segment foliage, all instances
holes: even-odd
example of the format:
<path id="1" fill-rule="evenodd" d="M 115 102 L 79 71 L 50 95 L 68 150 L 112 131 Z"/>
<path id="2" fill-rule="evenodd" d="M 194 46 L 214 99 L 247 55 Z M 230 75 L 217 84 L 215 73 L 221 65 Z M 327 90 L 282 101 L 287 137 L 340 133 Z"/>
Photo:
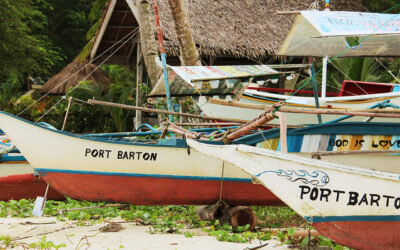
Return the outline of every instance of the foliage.
<path id="1" fill-rule="evenodd" d="M 93 23 L 95 23 L 102 13 L 102 9 L 94 8 L 100 2 L 104 2 L 104 0 L 97 1 L 91 0 L 77 0 L 73 1 L 55 0 L 36 0 L 35 2 L 39 9 L 46 16 L 48 24 L 46 29 L 41 33 L 49 38 L 54 46 L 60 49 L 63 59 L 53 67 L 53 73 L 59 72 L 65 65 L 73 60 L 86 43 L 85 35 Z M 90 13 L 93 11 L 98 11 L 99 15 L 95 16 L 96 20 L 90 19 Z"/>
<path id="2" fill-rule="evenodd" d="M 296 214 L 293 210 L 288 207 L 258 207 L 254 206 L 256 207 L 252 207 L 253 211 L 255 212 L 259 221 L 259 225 L 266 228 L 289 227 L 304 227 L 306 224 L 305 220 L 300 216 Z"/>
<path id="3" fill-rule="evenodd" d="M 389 79 L 389 83 L 393 79 L 381 66 L 374 58 L 368 57 L 356 57 L 352 58 L 339 58 L 333 59 L 328 63 L 327 72 L 327 92 L 338 92 L 341 88 L 343 80 L 348 80 L 372 82 L 381 82 Z M 319 90 L 321 88 L 322 76 L 322 61 L 315 62 L 316 79 Z M 296 89 L 300 88 L 303 90 L 312 90 L 312 82 L 310 78 L 308 78 L 303 80 L 296 84 Z M 388 63 L 384 61 L 385 65 Z"/>
<path id="4" fill-rule="evenodd" d="M 135 98 L 135 74 L 122 66 L 114 65 L 103 66 L 103 70 L 110 76 L 113 81 L 106 93 L 103 93 L 101 86 L 91 84 L 87 82 L 82 84 L 73 91 L 71 95 L 77 98 L 84 100 L 93 98 L 100 100 L 122 104 L 134 104 Z M 115 131 L 127 131 L 132 129 L 134 112 L 131 110 L 127 110 L 119 108 L 101 107 L 101 109 L 110 115 L 114 123 L 112 130 Z"/>
<path id="5" fill-rule="evenodd" d="M 248 231 L 249 225 L 242 226 L 235 229 L 231 226 L 227 224 L 221 225 L 218 220 L 212 221 L 200 221 L 197 216 L 195 206 L 144 206 L 128 205 L 120 207 L 105 207 L 81 210 L 65 211 L 67 209 L 87 207 L 100 206 L 108 203 L 101 202 L 78 201 L 67 197 L 65 201 L 47 201 L 44 210 L 44 216 L 56 216 L 60 221 L 71 220 L 77 221 L 77 224 L 82 226 L 88 224 L 101 223 L 107 218 L 114 218 L 119 217 L 126 221 L 133 222 L 142 225 L 149 225 L 149 233 L 177 233 L 182 234 L 186 237 L 193 237 L 194 233 L 188 230 L 195 228 L 200 228 L 218 240 L 223 241 L 244 243 L 256 240 L 265 241 L 273 238 L 278 240 L 285 244 L 297 247 L 306 246 L 328 246 L 337 250 L 346 249 L 348 248 L 341 246 L 322 236 L 301 238 L 295 235 L 295 228 L 306 228 L 306 222 L 301 217 L 297 215 L 288 207 L 253 207 L 260 222 L 257 231 Z M 24 218 L 32 216 L 31 212 L 34 205 L 34 200 L 22 200 L 17 201 L 13 200 L 6 202 L 0 200 L 0 217 L 19 217 Z M 42 238 L 39 242 L 34 243 L 36 248 L 47 245 L 50 248 L 63 247 L 63 245 L 55 245 L 51 242 L 46 241 L 46 238 Z M 12 240 L 9 236 L 0 236 L 0 248 L 14 244 Z M 276 230 L 270 231 L 271 228 L 278 228 L 284 227 L 289 229 Z M 64 210 L 64 212 L 60 214 L 60 210 Z"/>
<path id="6" fill-rule="evenodd" d="M 370 11 L 375 12 L 381 13 L 387 11 L 388 13 L 392 13 L 397 14 L 400 8 L 399 1 L 395 0 L 361 0 L 362 4 L 370 10 Z"/>
<path id="7" fill-rule="evenodd" d="M 38 76 L 50 74 L 52 67 L 61 60 L 59 52 L 52 44 L 46 35 L 40 33 L 46 29 L 48 23 L 46 17 L 35 4 L 41 1 L 17 0 L 3 0 L 0 5 L 0 35 L 1 39 L 0 46 L 0 74 L 0 83 L 4 84 L 9 78 L 16 78 L 20 80 L 27 79 L 28 75 Z"/>
<path id="8" fill-rule="evenodd" d="M 29 244 L 29 248 L 34 249 L 57 249 L 61 248 L 66 247 L 66 244 L 64 243 L 58 244 L 60 245 L 55 245 L 52 241 L 48 241 L 46 240 L 46 236 L 43 236 L 37 243 L 33 243 Z"/>

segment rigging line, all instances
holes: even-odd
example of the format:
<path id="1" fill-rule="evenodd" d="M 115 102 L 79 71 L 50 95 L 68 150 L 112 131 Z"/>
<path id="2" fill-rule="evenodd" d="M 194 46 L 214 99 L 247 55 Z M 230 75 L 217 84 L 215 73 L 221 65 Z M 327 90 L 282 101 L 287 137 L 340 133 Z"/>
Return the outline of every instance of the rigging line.
<path id="1" fill-rule="evenodd" d="M 366 94 L 368 94 L 368 92 L 364 90 L 361 86 L 349 77 L 346 73 L 347 72 L 342 71 L 338 66 L 332 63 L 330 65 L 334 66 L 338 71 L 339 71 L 353 83 L 361 90 Z M 336 62 L 338 62 L 337 60 Z"/>
<path id="2" fill-rule="evenodd" d="M 343 90 L 335 85 L 332 86 L 331 84 L 330 88 L 332 88 L 340 91 Z M 352 92 L 348 90 L 344 90 L 344 92 L 349 94 L 352 95 L 357 95 L 357 94 Z M 307 79 L 309 78 L 309 76 L 302 74 L 299 73 L 299 76 L 302 76 Z M 322 82 L 317 80 L 316 81 L 317 83 L 322 84 Z"/>
<path id="3" fill-rule="evenodd" d="M 136 28 L 133 30 L 124 37 L 122 38 L 109 48 L 82 67 L 77 71 L 71 75 L 66 79 L 57 85 L 42 96 L 16 115 L 16 116 L 20 116 L 22 114 L 45 97 L 49 95 L 51 92 L 64 83 L 70 79 L 81 71 L 96 60 L 102 56 L 123 40 L 128 37 L 130 38 L 128 40 L 132 38 L 133 37 L 129 37 L 131 34 L 135 32 L 136 35 L 139 28 Z M 124 44 L 126 43 L 125 41 Z"/>
<path id="4" fill-rule="evenodd" d="M 364 41 L 364 40 L 368 38 L 381 28 L 385 26 L 387 22 L 391 21 L 400 15 L 400 13 L 399 13 L 395 15 L 391 18 L 391 19 L 382 24 L 378 27 L 372 32 L 368 35 L 362 38 L 359 42 L 360 43 Z M 352 48 L 349 47 L 345 49 L 340 53 L 331 59 L 326 63 L 328 64 L 335 60 Z M 293 96 L 297 93 L 297 91 L 301 90 L 306 84 L 310 82 L 310 79 L 307 81 L 298 89 L 290 96 L 284 101 L 286 102 Z M 400 3 L 391 8 L 384 11 L 383 13 L 385 13 L 399 6 L 400 6 Z M 323 67 L 322 67 L 314 74 L 318 74 L 322 71 Z"/>
<path id="5" fill-rule="evenodd" d="M 379 59 L 375 57 L 375 59 L 388 73 L 394 78 L 395 78 L 396 81 L 400 83 L 400 80 L 386 67 Z"/>
<path id="6" fill-rule="evenodd" d="M 76 85 L 68 91 L 65 95 L 66 96 L 72 92 L 73 91 L 92 74 L 103 64 L 110 58 L 132 38 L 137 34 L 137 32 L 133 34 L 132 33 L 131 37 L 124 42 L 113 52 L 106 58 L 97 66 L 83 79 Z M 57 105 L 64 99 L 62 98 L 60 98 L 56 103 L 45 112 L 42 116 L 38 118 L 35 122 L 36 123 L 39 121 L 45 116 Z"/>

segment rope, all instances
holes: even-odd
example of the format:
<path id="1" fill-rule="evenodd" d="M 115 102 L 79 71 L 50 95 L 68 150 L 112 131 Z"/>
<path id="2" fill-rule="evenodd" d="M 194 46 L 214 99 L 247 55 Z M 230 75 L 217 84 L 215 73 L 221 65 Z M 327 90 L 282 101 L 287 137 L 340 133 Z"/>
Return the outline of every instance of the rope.
<path id="1" fill-rule="evenodd" d="M 110 50 L 115 46 L 121 41 L 129 37 L 129 39 L 122 44 L 124 45 L 130 39 L 131 39 L 130 35 L 135 32 L 137 33 L 138 29 L 139 28 L 137 28 L 128 33 L 128 34 L 102 53 L 92 60 L 90 61 L 80 69 L 76 72 L 60 83 L 53 88 L 30 105 L 16 115 L 16 116 L 20 116 L 22 114 L 45 97 L 47 96 L 55 89 L 70 79 L 81 71 L 86 67 L 102 56 Z M 112 55 L 122 47 L 121 45 L 117 50 L 112 53 Z M 106 61 L 108 59 L 107 57 Z M 103 64 L 105 62 L 104 60 Z"/>
<path id="2" fill-rule="evenodd" d="M 78 87 L 79 87 L 82 82 L 83 82 L 91 75 L 103 64 L 110 58 L 122 47 L 131 39 L 128 39 L 123 43 L 113 52 L 107 57 L 97 66 L 84 78 L 76 85 L 67 92 L 65 96 L 66 96 L 76 89 Z M 61 99 L 58 101 L 51 107 L 41 116 L 35 121 L 35 123 L 39 122 L 42 118 L 48 114 L 51 110 L 63 100 L 63 98 L 59 98 Z M 135 33 L 133 34 L 132 34 L 130 38 L 137 34 Z M 139 29 L 136 29 L 136 33 L 138 30 Z M 45 94 L 48 95 L 49 93 L 49 92 Z"/>

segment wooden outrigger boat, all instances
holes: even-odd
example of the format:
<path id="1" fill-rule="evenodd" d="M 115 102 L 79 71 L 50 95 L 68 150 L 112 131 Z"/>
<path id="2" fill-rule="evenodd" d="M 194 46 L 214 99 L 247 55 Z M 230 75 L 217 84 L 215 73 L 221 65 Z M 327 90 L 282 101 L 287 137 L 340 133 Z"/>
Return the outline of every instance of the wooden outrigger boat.
<path id="1" fill-rule="evenodd" d="M 43 196 L 45 192 L 47 184 L 34 170 L 18 150 L 14 149 L 7 136 L 3 135 L 0 138 L 0 191 L 0 200 L 6 201 L 11 199 L 15 200 L 24 199 L 34 199 L 38 196 Z M 55 200 L 61 200 L 65 197 L 51 187 L 50 186 L 48 193 L 48 199 Z"/>
<path id="2" fill-rule="evenodd" d="M 314 108 L 319 107 L 340 110 L 345 108 L 364 109 L 375 106 L 385 100 L 390 100 L 393 105 L 400 106 L 400 88 L 395 84 L 359 82 L 350 80 L 345 82 L 338 96 L 328 96 L 326 89 L 326 67 L 329 57 L 358 57 L 363 56 L 382 57 L 389 56 L 393 57 L 400 56 L 398 18 L 397 14 L 386 14 L 355 12 L 333 11 L 300 11 L 293 25 L 278 54 L 282 56 L 323 57 L 323 64 L 321 97 L 311 97 L 277 94 L 270 91 L 264 91 L 260 88 L 246 89 L 240 97 L 240 102 L 254 104 L 275 104 L 284 100 L 284 106 L 289 107 Z M 227 119 L 242 119 L 247 120 L 259 115 L 262 111 L 249 108 L 223 106 L 217 103 L 210 102 L 210 99 L 203 97 L 199 99 L 198 106 L 206 116 L 223 117 Z M 304 124 L 314 124 L 319 123 L 318 116 L 310 114 L 289 114 L 287 118 L 289 123 L 297 125 Z M 326 122 L 340 117 L 321 115 L 322 122 Z M 389 119 L 377 118 L 373 121 L 394 122 Z M 348 121 L 362 121 L 361 117 L 351 117 Z M 358 41 L 353 45 L 348 43 L 350 39 Z"/>
<path id="3" fill-rule="evenodd" d="M 195 152 L 188 153 L 185 141 L 177 139 L 160 140 L 155 142 L 140 142 L 136 143 L 128 140 L 108 140 L 95 137 L 79 136 L 43 127 L 13 116 L 4 112 L 0 112 L 0 125 L 29 162 L 50 186 L 69 197 L 82 200 L 125 202 L 144 205 L 179 204 L 212 204 L 221 199 L 231 204 L 274 205 L 284 205 L 278 198 L 259 184 L 253 185 L 251 176 L 227 164 L 220 160 L 216 160 Z"/>
<path id="4" fill-rule="evenodd" d="M 364 167 L 352 167 L 340 164 L 306 158 L 279 152 L 242 145 L 232 145 L 228 146 L 204 144 L 193 140 L 187 140 L 192 151 L 196 151 L 231 164 L 248 173 L 277 196 L 295 211 L 309 221 L 318 232 L 341 244 L 358 249 L 400 249 L 400 169 L 397 165 L 385 171 L 374 170 Z"/>

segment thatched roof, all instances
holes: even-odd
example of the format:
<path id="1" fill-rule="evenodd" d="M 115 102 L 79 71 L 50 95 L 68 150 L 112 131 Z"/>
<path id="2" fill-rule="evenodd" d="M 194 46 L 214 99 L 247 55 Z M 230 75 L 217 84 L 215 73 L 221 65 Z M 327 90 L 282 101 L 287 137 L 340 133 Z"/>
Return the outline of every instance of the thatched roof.
<path id="1" fill-rule="evenodd" d="M 87 62 L 81 62 L 76 59 L 69 64 L 45 83 L 41 89 L 41 93 L 61 94 L 65 94 L 70 88 L 75 86 L 82 81 L 90 81 L 94 84 L 99 84 L 103 87 L 103 91 L 107 89 L 109 85 L 112 81 L 109 77 L 104 71 L 99 68 L 96 69 L 97 66 L 93 64 L 87 64 Z"/>
<path id="2" fill-rule="evenodd" d="M 306 10 L 316 0 L 188 0 L 189 6 L 189 14 L 192 31 L 200 56 L 215 57 L 227 57 L 232 56 L 242 58 L 260 59 L 277 53 L 294 20 L 295 15 L 278 15 L 275 11 Z M 135 16 L 134 0 L 111 0 L 113 8 L 108 8 L 104 16 L 108 19 L 102 23 L 96 38 L 95 44 L 92 49 L 91 56 L 93 58 L 105 51 L 117 41 L 138 26 Z M 161 23 L 165 40 L 167 55 L 177 56 L 179 52 L 174 26 L 166 0 L 158 0 Z M 331 10 L 362 11 L 367 11 L 361 4 L 361 0 L 336 0 L 331 2 Z M 120 61 L 128 63 L 136 56 L 134 48 L 135 40 L 120 49 L 111 60 L 119 57 Z M 324 8 L 325 0 L 319 0 L 320 11 Z"/>

